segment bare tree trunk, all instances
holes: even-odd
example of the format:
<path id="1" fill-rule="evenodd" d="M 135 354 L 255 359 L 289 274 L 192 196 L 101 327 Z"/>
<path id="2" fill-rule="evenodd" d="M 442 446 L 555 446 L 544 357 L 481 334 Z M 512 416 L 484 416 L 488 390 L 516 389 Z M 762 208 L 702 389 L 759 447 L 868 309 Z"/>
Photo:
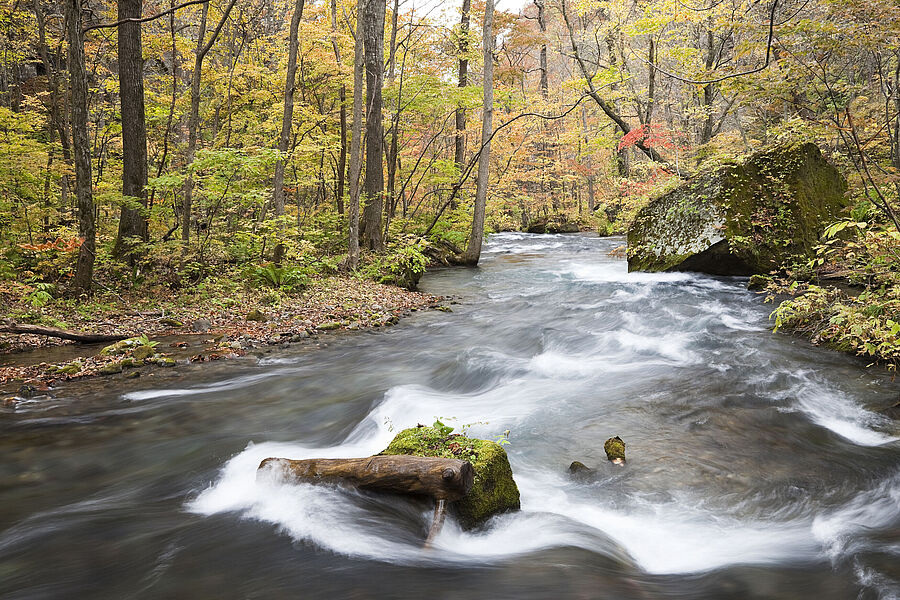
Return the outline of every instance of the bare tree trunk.
<path id="1" fill-rule="evenodd" d="M 121 23 L 117 28 L 118 38 L 118 69 L 123 151 L 122 193 L 124 197 L 113 254 L 117 257 L 127 257 L 130 264 L 134 263 L 135 253 L 129 249 L 128 238 L 138 238 L 143 241 L 149 240 L 146 190 L 148 177 L 147 156 L 147 145 L 143 77 L 143 64 L 140 23 Z M 118 0 L 118 20 L 139 19 L 142 14 L 142 0 Z"/>
<path id="2" fill-rule="evenodd" d="M 362 17 L 366 0 L 358 0 L 358 7 L 354 62 L 354 75 L 351 140 L 350 155 L 350 172 L 349 191 L 350 195 L 349 220 L 348 265 L 351 270 L 357 269 L 359 259 L 359 222 L 360 200 L 360 176 L 362 164 L 361 150 L 362 146 L 363 112 L 364 46 L 362 38 L 363 34 Z"/>
<path id="3" fill-rule="evenodd" d="M 388 80 L 393 81 L 395 74 L 396 59 L 398 18 L 399 6 L 399 0 L 394 0 L 392 14 L 388 66 Z"/>
<path id="4" fill-rule="evenodd" d="M 186 154 L 186 167 L 191 167 L 195 157 L 199 131 L 199 112 L 202 66 L 206 55 L 214 44 L 236 1 L 230 0 L 221 18 L 208 42 L 204 45 L 206 34 L 208 11 L 208 4 L 203 4 L 196 48 L 194 69 L 192 74 L 191 95 L 191 106 L 189 120 L 188 148 Z M 189 242 L 192 205 L 193 178 L 190 172 L 185 182 L 182 209 L 182 247 L 187 248 Z"/>
<path id="5" fill-rule="evenodd" d="M 534 4 L 538 9 L 538 14 L 537 18 L 541 34 L 540 61 L 540 86 L 542 97 L 546 100 L 548 97 L 548 77 L 547 54 L 546 33 L 547 31 L 544 0 L 534 0 Z"/>
<path id="6" fill-rule="evenodd" d="M 73 283 L 75 288 L 90 293 L 91 289 L 95 256 L 95 217 L 91 183 L 91 165 L 90 144 L 88 132 L 88 99 L 87 78 L 84 56 L 84 37 L 82 31 L 82 0 L 66 0 L 66 12 L 68 51 L 68 65 L 70 76 L 71 100 L 71 113 L 75 167 L 75 190 L 78 208 L 79 235 L 82 240 L 76 264 L 76 271 Z"/>
<path id="7" fill-rule="evenodd" d="M 56 66 L 51 62 L 46 39 L 46 19 L 39 0 L 34 0 L 34 10 L 38 27 L 39 45 L 40 56 L 48 79 L 48 85 L 50 93 L 50 113 L 52 124 L 56 131 L 60 141 L 63 159 L 67 167 L 72 161 L 72 155 L 67 123 L 62 108 L 66 105 L 60 89 L 59 73 Z M 70 177 L 68 173 L 64 173 L 60 179 L 62 207 L 66 205 L 70 183 Z"/>
<path id="8" fill-rule="evenodd" d="M 383 107 L 382 92 L 384 61 L 384 28 L 386 0 L 367 0 L 363 14 L 363 39 L 365 51 L 366 81 L 366 165 L 364 185 L 366 200 L 361 231 L 364 240 L 368 248 L 377 251 L 383 251 L 382 222 L 384 182 L 383 163 Z"/>
<path id="9" fill-rule="evenodd" d="M 703 97 L 702 104 L 705 114 L 705 118 L 701 132 L 700 140 L 700 144 L 705 144 L 711 141 L 713 134 L 714 117 L 713 112 L 713 106 L 717 89 L 712 84 L 708 84 L 703 87 Z M 706 31 L 707 49 L 707 54 L 705 62 L 706 72 L 711 71 L 715 64 L 716 54 L 714 34 L 711 29 Z"/>
<path id="10" fill-rule="evenodd" d="M 295 8 L 290 25 L 287 71 L 284 92 L 284 104 L 282 126 L 278 145 L 278 149 L 282 156 L 286 154 L 289 145 L 292 121 L 297 68 L 298 40 L 298 30 L 304 7 L 304 0 L 296 0 Z M 276 216 L 284 215 L 285 211 L 284 192 L 284 173 L 285 163 L 283 158 L 279 157 L 276 162 L 275 167 L 273 191 L 273 205 Z"/>
<path id="11" fill-rule="evenodd" d="M 347 121 L 346 98 L 346 86 L 342 85 L 339 92 L 340 112 L 340 151 L 337 169 L 337 183 L 336 194 L 337 210 L 339 214 L 344 214 L 344 200 L 345 178 L 347 163 Z M 340 66 L 341 60 L 340 51 L 337 40 L 337 7 L 336 0 L 331 0 L 331 10 L 332 44 L 335 56 L 336 63 Z"/>
<path id="12" fill-rule="evenodd" d="M 651 35 L 649 38 L 648 61 L 648 86 L 647 105 L 644 120 L 644 124 L 648 126 L 651 125 L 652 121 L 655 104 L 655 89 L 656 74 L 657 70 L 655 65 L 656 61 L 656 48 L 654 39 Z"/>
<path id="13" fill-rule="evenodd" d="M 483 118 L 481 138 L 481 153 L 479 157 L 475 202 L 471 234 L 463 259 L 466 264 L 476 266 L 480 258 L 483 235 L 490 160 L 490 142 L 493 132 L 492 122 L 493 104 L 493 51 L 494 45 L 493 22 L 494 5 L 493 0 L 486 0 L 483 30 L 484 66 L 483 83 Z"/>
<path id="14" fill-rule="evenodd" d="M 587 119 L 587 109 L 582 105 L 582 132 L 585 148 L 586 157 L 584 162 L 585 166 L 588 171 L 586 178 L 588 194 L 588 207 L 589 213 L 593 213 L 595 209 L 594 175 L 591 171 L 593 166 L 589 148 L 589 141 Z"/>
<path id="15" fill-rule="evenodd" d="M 460 34 L 458 46 L 459 57 L 458 62 L 458 88 L 466 88 L 467 82 L 468 61 L 470 20 L 471 0 L 463 0 L 460 22 Z M 465 137 L 466 121 L 466 109 L 460 105 L 456 110 L 455 119 L 456 132 L 455 137 L 455 150 L 454 161 L 460 174 L 465 170 L 465 157 L 466 141 Z M 451 208 L 456 208 L 455 199 L 451 204 Z"/>

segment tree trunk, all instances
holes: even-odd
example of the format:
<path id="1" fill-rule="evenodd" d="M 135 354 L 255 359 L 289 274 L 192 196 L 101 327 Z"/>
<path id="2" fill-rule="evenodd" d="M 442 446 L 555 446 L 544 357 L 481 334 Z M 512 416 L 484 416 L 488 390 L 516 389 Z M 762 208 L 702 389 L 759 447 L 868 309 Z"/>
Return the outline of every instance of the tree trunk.
<path id="1" fill-rule="evenodd" d="M 479 262 L 482 245 L 490 160 L 490 141 L 493 131 L 492 123 L 493 101 L 493 49 L 494 45 L 493 22 L 494 5 L 493 0 L 486 0 L 483 30 L 484 66 L 483 83 L 483 118 L 481 138 L 481 153 L 479 157 L 474 210 L 472 228 L 468 245 L 463 258 L 465 264 L 475 266 Z"/>
<path id="2" fill-rule="evenodd" d="M 214 44 L 236 1 L 230 0 L 221 18 L 208 42 L 204 45 L 206 34 L 208 11 L 208 3 L 203 3 L 195 53 L 195 62 L 192 76 L 188 144 L 186 155 L 186 167 L 190 169 L 195 157 L 199 131 L 199 112 L 202 66 L 206 55 Z M 185 182 L 182 209 L 182 247 L 187 248 L 189 241 L 192 204 L 193 178 L 190 172 Z"/>
<path id="3" fill-rule="evenodd" d="M 297 66 L 298 42 L 298 30 L 304 7 L 304 0 L 296 0 L 295 8 L 290 25 L 287 71 L 284 92 L 284 104 L 282 126 L 278 145 L 278 149 L 282 156 L 276 162 L 275 167 L 273 191 L 273 205 L 276 216 L 284 215 L 285 211 L 284 192 L 284 174 L 285 164 L 283 156 L 287 153 L 290 139 L 293 111 Z"/>
<path id="4" fill-rule="evenodd" d="M 359 222 L 360 200 L 360 176 L 362 164 L 361 156 L 363 120 L 363 104 L 364 54 L 362 15 L 364 11 L 366 0 L 359 0 L 356 32 L 354 62 L 354 75 L 350 161 L 350 173 L 349 190 L 350 196 L 349 219 L 348 264 L 349 270 L 356 270 L 359 260 Z"/>
<path id="5" fill-rule="evenodd" d="M 469 40 L 471 0 L 463 0 L 460 23 L 460 36 L 458 46 L 459 57 L 458 62 L 458 88 L 466 88 L 467 80 Z M 460 106 L 456 111 L 455 155 L 454 160 L 460 175 L 465 167 L 465 145 L 466 112 L 464 107 Z"/>
<path id="6" fill-rule="evenodd" d="M 138 238 L 143 241 L 149 240 L 147 210 L 147 140 L 145 114 L 143 76 L 143 65 L 140 23 L 123 23 L 118 26 L 118 70 L 123 152 L 122 194 L 123 198 L 117 236 L 113 253 L 117 257 L 127 257 L 129 263 L 133 264 L 136 254 L 130 250 L 129 238 Z M 118 20 L 141 18 L 142 0 L 118 0 Z"/>
<path id="7" fill-rule="evenodd" d="M 382 92 L 384 61 L 384 28 L 386 0 L 367 0 L 363 14 L 363 38 L 365 53 L 366 81 L 366 164 L 364 186 L 364 193 L 366 200 L 361 230 L 366 246 L 375 251 L 383 251 L 383 240 L 381 230 L 382 222 L 384 182 L 383 165 L 383 143 Z"/>
<path id="8" fill-rule="evenodd" d="M 88 293 L 91 289 L 95 256 L 95 214 L 92 196 L 90 143 L 88 133 L 88 94 L 84 55 L 84 39 L 82 31 L 82 0 L 66 0 L 66 12 L 68 51 L 68 65 L 70 76 L 72 135 L 75 164 L 75 190 L 78 209 L 79 235 L 82 240 L 77 260 L 75 276 L 73 282 L 74 287 Z"/>
<path id="9" fill-rule="evenodd" d="M 393 81 L 395 74 L 396 60 L 398 19 L 399 5 L 399 0 L 394 0 L 392 13 L 390 42 L 389 47 L 388 72 L 388 80 Z"/>
<path id="10" fill-rule="evenodd" d="M 537 18 L 541 35 L 540 60 L 540 86 L 542 97 L 546 100 L 548 97 L 548 76 L 547 53 L 546 34 L 547 30 L 545 12 L 545 5 L 543 0 L 534 0 L 534 4 L 538 9 L 538 13 Z"/>
<path id="11" fill-rule="evenodd" d="M 437 500 L 458 500 L 468 494 L 474 483 L 474 469 L 468 461 L 453 459 L 404 455 L 378 455 L 366 458 L 293 460 L 281 458 L 266 458 L 259 465 L 259 471 L 273 470 L 280 475 L 304 482 L 315 483 L 344 484 L 361 489 L 392 493 L 421 495 L 433 497 Z"/>
<path id="12" fill-rule="evenodd" d="M 336 196 L 337 210 L 339 214 L 344 214 L 344 201 L 345 179 L 347 164 L 347 121 L 346 98 L 346 86 L 342 85 L 339 92 L 340 112 L 340 150 L 337 168 L 337 181 Z M 336 64 L 340 66 L 341 60 L 340 51 L 337 40 L 337 7 L 336 0 L 331 0 L 331 10 L 332 44 L 335 56 Z"/>

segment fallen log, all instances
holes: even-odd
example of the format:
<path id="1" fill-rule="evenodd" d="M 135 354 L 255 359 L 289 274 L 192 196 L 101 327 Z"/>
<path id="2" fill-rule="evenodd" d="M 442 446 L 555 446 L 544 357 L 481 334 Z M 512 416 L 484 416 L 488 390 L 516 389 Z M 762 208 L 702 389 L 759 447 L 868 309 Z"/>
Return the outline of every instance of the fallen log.
<path id="1" fill-rule="evenodd" d="M 336 459 L 311 459 L 295 460 L 280 458 L 266 458 L 259 465 L 258 471 L 273 469 L 287 477 L 303 482 L 344 484 L 361 489 L 391 493 L 429 496 L 438 501 L 442 500 L 453 501 L 461 499 L 471 490 L 474 483 L 474 469 L 468 461 L 456 459 L 399 455 L 380 455 L 364 458 Z"/>
<path id="2" fill-rule="evenodd" d="M 0 333 L 27 334 L 39 335 L 58 338 L 83 343 L 97 343 L 115 341 L 125 339 L 129 337 L 128 335 L 108 334 L 94 334 L 77 332 L 53 327 L 49 327 L 27 324 L 20 324 L 10 320 L 0 321 Z"/>

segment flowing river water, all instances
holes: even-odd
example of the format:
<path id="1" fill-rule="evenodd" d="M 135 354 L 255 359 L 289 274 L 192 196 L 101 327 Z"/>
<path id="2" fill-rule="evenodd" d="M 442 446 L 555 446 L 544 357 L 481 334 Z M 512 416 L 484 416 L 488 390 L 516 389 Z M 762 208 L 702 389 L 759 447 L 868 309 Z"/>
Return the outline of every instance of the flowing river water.
<path id="1" fill-rule="evenodd" d="M 256 358 L 189 366 L 133 380 L 110 378 L 67 385 L 52 398 L 0 412 L 0 598 L 86 598 L 382 598 L 786 599 L 900 598 L 900 429 L 875 411 L 896 403 L 900 384 L 858 360 L 770 330 L 770 306 L 745 288 L 745 280 L 682 273 L 628 274 L 624 260 L 607 255 L 623 240 L 582 235 L 544 236 L 502 234 L 491 237 L 479 269 L 450 269 L 427 274 L 422 289 L 461 297 L 452 313 L 422 312 L 387 330 L 330 336 L 321 350 L 291 347 Z M 450 520 L 430 551 L 420 548 L 432 513 L 428 502 L 256 479 L 256 466 L 264 457 L 355 457 L 380 452 L 399 429 L 433 421 L 437 416 L 477 437 L 495 437 L 510 429 L 509 457 L 522 495 L 522 511 L 494 518 L 482 531 L 463 532 Z M 602 442 L 615 434 L 625 439 L 630 460 L 621 468 L 606 462 Z M 588 477 L 573 479 L 566 470 L 574 459 L 595 469 Z"/>

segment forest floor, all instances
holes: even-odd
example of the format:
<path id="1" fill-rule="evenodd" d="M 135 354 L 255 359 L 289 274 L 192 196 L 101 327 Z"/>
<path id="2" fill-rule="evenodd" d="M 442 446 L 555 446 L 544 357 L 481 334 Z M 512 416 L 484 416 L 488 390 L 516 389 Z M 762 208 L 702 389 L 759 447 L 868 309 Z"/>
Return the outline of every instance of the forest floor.
<path id="1" fill-rule="evenodd" d="M 287 293 L 266 289 L 223 290 L 213 287 L 200 294 L 166 294 L 164 290 L 115 292 L 95 296 L 91 301 L 53 300 L 38 308 L 14 285 L 0 286 L 0 322 L 5 320 L 56 327 L 68 330 L 143 338 L 100 353 L 111 344 L 79 344 L 47 336 L 0 333 L 0 389 L 18 390 L 17 397 L 7 398 L 6 404 L 45 392 L 51 386 L 62 381 L 97 375 L 135 377 L 148 368 L 174 366 L 180 362 L 203 362 L 240 356 L 255 348 L 313 340 L 327 331 L 364 329 L 392 325 L 404 316 L 423 309 L 449 310 L 446 298 L 354 278 L 330 277 L 314 280 L 303 292 Z M 139 352 L 140 345 L 149 348 Z"/>

